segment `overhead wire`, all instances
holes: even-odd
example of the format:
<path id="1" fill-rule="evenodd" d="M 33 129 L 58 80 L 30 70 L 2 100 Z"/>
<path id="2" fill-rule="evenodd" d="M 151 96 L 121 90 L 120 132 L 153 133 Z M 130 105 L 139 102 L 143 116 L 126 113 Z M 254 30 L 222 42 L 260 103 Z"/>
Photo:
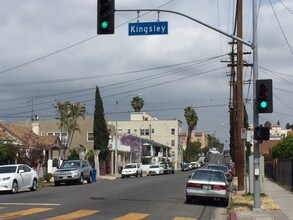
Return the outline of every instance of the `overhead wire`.
<path id="1" fill-rule="evenodd" d="M 92 36 L 78 42 L 72 44 L 68 46 L 62 48 L 51 53 L 46 54 L 35 59 L 30 60 L 28 61 L 14 66 L 0 71 L 0 74 L 2 74 L 19 68 L 33 63 L 44 59 L 52 56 L 79 45 L 89 41 L 99 36 L 100 35 L 94 35 L 96 36 Z M 157 7 L 157 8 L 161 8 L 175 1 L 176 0 L 171 0 L 167 2 Z M 131 21 L 135 20 L 136 19 L 132 19 L 119 25 L 114 28 L 117 28 L 123 26 Z M 143 16 L 147 14 L 151 12 L 147 12 L 140 15 Z"/>
<path id="2" fill-rule="evenodd" d="M 282 26 L 278 17 L 271 1 L 272 0 L 269 0 L 270 4 L 276 19 L 278 24 L 283 36 L 290 51 L 293 56 L 293 51 L 291 46 L 282 27 Z"/>

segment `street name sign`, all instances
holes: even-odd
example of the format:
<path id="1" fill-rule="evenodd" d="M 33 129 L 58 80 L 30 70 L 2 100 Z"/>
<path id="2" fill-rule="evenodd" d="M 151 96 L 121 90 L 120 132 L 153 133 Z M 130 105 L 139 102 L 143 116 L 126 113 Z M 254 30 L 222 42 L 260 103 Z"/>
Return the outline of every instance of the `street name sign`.
<path id="1" fill-rule="evenodd" d="M 168 34 L 168 22 L 164 21 L 163 22 L 159 21 L 155 22 L 143 22 L 129 23 L 128 35 L 130 36 L 141 35 L 164 35 Z"/>

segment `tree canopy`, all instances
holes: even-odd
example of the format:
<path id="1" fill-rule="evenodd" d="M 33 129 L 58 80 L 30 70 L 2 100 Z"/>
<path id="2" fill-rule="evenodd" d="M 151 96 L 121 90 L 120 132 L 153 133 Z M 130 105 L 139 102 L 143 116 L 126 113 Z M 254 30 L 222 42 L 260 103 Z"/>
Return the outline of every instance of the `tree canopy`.
<path id="1" fill-rule="evenodd" d="M 293 158 L 293 136 L 288 136 L 284 138 L 277 144 L 278 145 L 273 146 L 272 151 L 272 155 L 274 159 L 286 159 Z"/>
<path id="2" fill-rule="evenodd" d="M 140 112 L 144 105 L 144 101 L 143 98 L 139 97 L 140 96 L 135 96 L 131 102 L 131 106 L 132 106 L 135 112 Z"/>

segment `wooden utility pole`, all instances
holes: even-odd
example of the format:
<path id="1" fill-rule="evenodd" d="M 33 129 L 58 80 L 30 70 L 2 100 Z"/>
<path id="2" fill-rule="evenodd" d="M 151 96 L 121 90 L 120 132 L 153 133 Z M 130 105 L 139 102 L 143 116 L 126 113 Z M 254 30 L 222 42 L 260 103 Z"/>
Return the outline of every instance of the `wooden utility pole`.
<path id="1" fill-rule="evenodd" d="M 237 144 L 235 147 L 235 164 L 236 174 L 238 178 L 238 190 L 243 190 L 244 188 L 244 148 L 243 143 L 241 140 L 241 130 L 244 126 L 243 95 L 243 45 L 241 42 L 237 41 L 237 83 L 236 81 L 237 86 L 236 93 L 237 98 L 236 106 L 237 104 L 236 121 L 237 119 L 236 126 L 236 134 Z M 242 0 L 237 0 L 237 33 L 237 37 L 242 38 L 243 33 L 242 30 L 242 14 L 243 7 L 242 9 L 243 4 Z"/>

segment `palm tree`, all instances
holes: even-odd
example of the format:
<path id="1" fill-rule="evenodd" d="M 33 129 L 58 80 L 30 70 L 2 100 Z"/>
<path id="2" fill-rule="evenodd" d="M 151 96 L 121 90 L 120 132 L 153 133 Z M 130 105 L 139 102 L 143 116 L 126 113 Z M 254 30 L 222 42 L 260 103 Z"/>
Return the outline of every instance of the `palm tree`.
<path id="1" fill-rule="evenodd" d="M 197 115 L 194 109 L 190 106 L 188 106 L 188 107 L 184 109 L 185 114 L 184 114 L 188 127 L 187 144 L 186 142 L 187 146 L 186 149 L 188 157 L 187 155 L 188 160 L 190 160 L 190 146 L 191 134 L 195 127 L 196 127 L 198 119 Z"/>
<path id="2" fill-rule="evenodd" d="M 79 126 L 77 122 L 78 118 L 82 117 L 84 120 L 84 114 L 86 113 L 86 109 L 84 104 L 79 102 L 75 103 L 68 101 L 63 102 L 59 101 L 56 101 L 56 105 L 53 106 L 57 109 L 56 112 L 60 116 L 56 118 L 60 120 L 59 128 L 61 131 L 61 139 L 62 137 L 62 133 L 63 131 L 68 133 L 68 140 L 65 146 L 68 150 L 65 154 L 64 152 L 63 155 L 66 159 L 68 153 L 71 148 L 71 145 L 75 130 L 76 131 L 80 131 Z"/>
<path id="3" fill-rule="evenodd" d="M 131 105 L 133 108 L 135 112 L 140 112 L 140 111 L 143 107 L 144 106 L 144 102 L 143 98 L 142 98 L 138 96 L 135 97 L 134 96 L 132 102 L 131 100 Z"/>

